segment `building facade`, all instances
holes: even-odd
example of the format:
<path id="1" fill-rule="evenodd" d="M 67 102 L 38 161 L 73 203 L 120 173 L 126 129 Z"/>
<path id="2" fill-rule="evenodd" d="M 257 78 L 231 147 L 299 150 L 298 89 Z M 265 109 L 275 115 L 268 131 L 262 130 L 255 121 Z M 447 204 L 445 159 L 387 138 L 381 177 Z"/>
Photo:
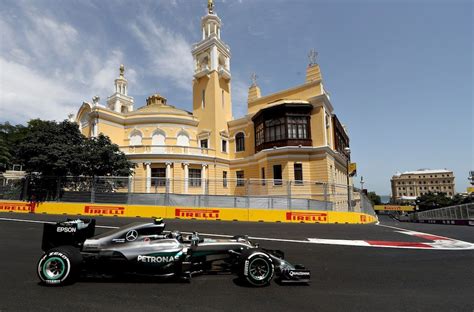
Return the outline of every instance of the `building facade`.
<path id="1" fill-rule="evenodd" d="M 444 193 L 451 198 L 455 193 L 455 184 L 454 180 L 455 178 L 453 172 L 445 169 L 432 170 L 428 169 L 422 169 L 415 171 L 410 171 L 402 173 L 398 173 L 391 178 L 392 198 L 395 200 L 413 200 L 422 195 L 429 193 Z"/>
<path id="2" fill-rule="evenodd" d="M 336 116 L 328 94 L 324 87 L 321 72 L 313 54 L 306 70 L 306 78 L 301 84 L 272 94 L 262 95 L 254 75 L 248 91 L 247 113 L 243 118 L 233 119 L 232 112 L 231 81 L 231 50 L 221 37 L 221 21 L 210 1 L 208 11 L 201 21 L 202 40 L 193 45 L 191 52 L 194 60 L 193 93 L 193 111 L 189 112 L 169 104 L 164 96 L 156 93 L 147 98 L 145 106 L 135 109 L 133 98 L 128 95 L 128 85 L 123 64 L 115 83 L 115 91 L 107 100 L 105 105 L 100 104 L 96 96 L 91 103 L 84 101 L 75 118 L 83 134 L 90 137 L 103 133 L 121 148 L 130 160 L 137 164 L 132 178 L 144 184 L 134 183 L 136 192 L 155 192 L 165 188 L 172 192 L 186 194 L 202 194 L 237 195 L 251 192 L 256 195 L 280 194 L 285 185 L 284 181 L 293 181 L 290 186 L 292 196 L 332 201 L 336 210 L 347 209 L 347 189 L 328 191 L 328 185 L 346 185 L 349 138 L 346 130 Z M 252 184 L 245 182 L 252 180 Z"/>

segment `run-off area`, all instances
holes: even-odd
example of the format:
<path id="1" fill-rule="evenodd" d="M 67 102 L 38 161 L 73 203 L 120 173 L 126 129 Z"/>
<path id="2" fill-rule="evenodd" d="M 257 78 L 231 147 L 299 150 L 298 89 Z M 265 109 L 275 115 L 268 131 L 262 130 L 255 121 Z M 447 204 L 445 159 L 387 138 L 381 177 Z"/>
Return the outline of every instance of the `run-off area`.
<path id="1" fill-rule="evenodd" d="M 312 283 L 306 286 L 281 286 L 275 283 L 268 287 L 258 289 L 240 286 L 233 275 L 195 276 L 189 284 L 172 282 L 121 282 L 104 280 L 82 281 L 71 286 L 56 288 L 40 286 L 36 274 L 36 264 L 42 253 L 41 248 L 42 223 L 22 222 L 4 219 L 19 219 L 51 222 L 64 220 L 66 216 L 4 214 L 0 218 L 0 253 L 3 257 L 0 268 L 0 276 L 4 282 L 0 294 L 0 311 L 19 310 L 38 311 L 56 309 L 67 310 L 142 310 L 158 309 L 164 311 L 260 311 L 265 308 L 274 311 L 338 311 L 342 310 L 355 311 L 381 310 L 386 311 L 471 311 L 474 307 L 472 300 L 474 272 L 471 265 L 474 261 L 474 249 L 458 248 L 454 250 L 431 248 L 368 248 L 357 245 L 351 245 L 346 242 L 398 242 L 402 244 L 430 244 L 440 241 L 454 241 L 472 245 L 474 237 L 474 228 L 468 227 L 420 224 L 404 224 L 382 219 L 382 226 L 370 225 L 339 225 L 281 224 L 166 220 L 168 230 L 175 229 L 185 232 L 196 231 L 200 233 L 230 235 L 243 234 L 262 239 L 256 239 L 262 247 L 283 250 L 287 259 L 293 263 L 301 263 L 312 271 Z M 97 224 L 104 227 L 98 228 L 97 232 L 129 223 L 149 219 L 98 218 Z M 315 244 L 311 239 L 322 240 Z"/>

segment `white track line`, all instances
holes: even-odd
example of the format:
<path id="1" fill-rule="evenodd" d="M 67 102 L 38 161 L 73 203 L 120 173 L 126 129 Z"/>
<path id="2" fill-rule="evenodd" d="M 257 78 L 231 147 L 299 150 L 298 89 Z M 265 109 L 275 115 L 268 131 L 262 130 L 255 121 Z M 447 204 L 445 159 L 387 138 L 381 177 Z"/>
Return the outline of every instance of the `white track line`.
<path id="1" fill-rule="evenodd" d="M 348 246 L 366 247 L 385 248 L 411 249 L 422 250 L 470 250 L 474 249 L 474 244 L 467 242 L 436 235 L 420 232 L 412 231 L 401 228 L 378 224 L 380 226 L 397 229 L 399 233 L 410 235 L 424 235 L 442 238 L 442 240 L 436 240 L 433 242 L 421 243 L 399 242 L 402 243 L 407 243 L 408 246 L 398 245 L 400 246 L 382 244 L 378 245 L 372 245 L 370 240 L 355 240 L 333 239 L 309 238 L 305 240 L 276 238 L 256 237 L 248 236 L 249 239 L 265 241 L 271 241 L 297 243 Z M 53 224 L 57 222 L 7 218 L 0 218 L 0 221 L 9 221 L 31 223 L 46 223 Z M 230 238 L 235 235 L 207 233 L 198 233 L 204 236 L 217 237 L 223 237 Z M 97 228 L 115 229 L 120 227 L 110 226 L 96 225 Z M 425 245 L 421 247 L 409 246 L 411 244 L 415 244 Z M 184 234 L 190 234 L 193 232 L 181 232 Z"/>

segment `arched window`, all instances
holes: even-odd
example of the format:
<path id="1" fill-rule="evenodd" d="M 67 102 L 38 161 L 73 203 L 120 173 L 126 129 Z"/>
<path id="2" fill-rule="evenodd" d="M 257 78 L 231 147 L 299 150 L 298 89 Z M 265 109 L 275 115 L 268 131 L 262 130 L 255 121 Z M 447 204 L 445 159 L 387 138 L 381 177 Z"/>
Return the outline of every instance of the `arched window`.
<path id="1" fill-rule="evenodd" d="M 166 137 L 164 132 L 160 130 L 157 130 L 153 133 L 152 138 L 152 153 L 164 153 L 165 151 L 165 146 L 164 148 L 165 143 L 165 139 Z"/>
<path id="2" fill-rule="evenodd" d="M 236 134 L 235 139 L 236 148 L 236 152 L 240 152 L 245 150 L 245 138 L 244 133 L 240 132 Z"/>
<path id="3" fill-rule="evenodd" d="M 177 137 L 177 145 L 180 146 L 189 146 L 189 136 L 184 132 L 180 132 Z"/>
<path id="4" fill-rule="evenodd" d="M 134 130 L 130 135 L 130 145 L 133 146 L 142 145 L 142 135 L 140 131 L 136 130 Z"/>

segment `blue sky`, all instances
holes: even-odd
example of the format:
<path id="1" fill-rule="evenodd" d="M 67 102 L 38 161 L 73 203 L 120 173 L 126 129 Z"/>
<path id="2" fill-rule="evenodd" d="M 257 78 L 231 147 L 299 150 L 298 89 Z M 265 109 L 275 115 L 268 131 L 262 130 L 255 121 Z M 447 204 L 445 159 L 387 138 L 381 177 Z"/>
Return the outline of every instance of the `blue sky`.
<path id="1" fill-rule="evenodd" d="M 263 95 L 303 83 L 308 51 L 314 47 L 319 53 L 318 61 L 336 113 L 349 130 L 354 161 L 358 162 L 359 179 L 362 174 L 368 188 L 382 194 L 390 194 L 390 178 L 395 172 L 427 168 L 445 168 L 455 170 L 457 191 L 466 191 L 468 170 L 474 170 L 473 53 L 473 2 L 466 0 L 415 0 L 411 1 L 369 0 L 294 0 L 216 0 L 216 11 L 223 21 L 222 39 L 231 46 L 232 56 L 231 67 L 234 117 L 245 115 L 250 73 L 256 72 Z M 168 102 L 181 108 L 191 110 L 192 74 L 191 44 L 200 40 L 200 17 L 206 13 L 206 0 L 134 1 L 105 0 L 35 1 L 2 0 L 0 6 L 0 122 L 23 123 L 32 118 L 64 120 L 68 113 L 75 113 L 83 101 L 90 101 L 93 95 L 100 95 L 102 104 L 111 93 L 120 62 L 125 64 L 130 93 L 135 99 L 136 106 L 143 106 L 148 95 L 158 92 L 168 98 Z"/>

